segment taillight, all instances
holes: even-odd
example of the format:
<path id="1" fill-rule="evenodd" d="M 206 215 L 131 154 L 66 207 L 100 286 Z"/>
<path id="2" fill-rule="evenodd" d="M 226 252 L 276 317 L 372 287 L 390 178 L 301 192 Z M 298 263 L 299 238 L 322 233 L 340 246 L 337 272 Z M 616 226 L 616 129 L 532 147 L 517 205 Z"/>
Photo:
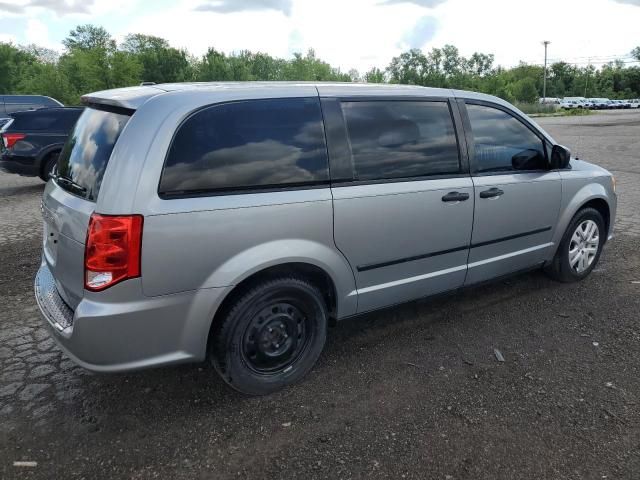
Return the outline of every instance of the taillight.
<path id="1" fill-rule="evenodd" d="M 2 136 L 3 142 L 6 149 L 11 148 L 17 142 L 25 138 L 26 135 L 21 133 L 3 133 Z"/>
<path id="2" fill-rule="evenodd" d="M 141 273 L 141 255 L 143 216 L 139 215 L 115 216 L 94 214 L 90 217 L 85 248 L 85 289 L 92 291 L 98 291 L 103 290 L 121 281 L 131 278 L 139 277 Z"/>

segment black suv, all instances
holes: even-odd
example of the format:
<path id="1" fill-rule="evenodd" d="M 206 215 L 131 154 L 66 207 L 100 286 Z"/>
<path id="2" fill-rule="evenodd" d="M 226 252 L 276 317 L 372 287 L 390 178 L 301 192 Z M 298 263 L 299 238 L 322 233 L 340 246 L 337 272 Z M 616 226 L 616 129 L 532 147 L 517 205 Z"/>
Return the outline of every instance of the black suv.
<path id="1" fill-rule="evenodd" d="M 74 107 L 60 107 L 58 108 L 46 108 L 37 110 L 17 112 L 10 114 L 11 121 L 3 127 L 1 135 L 2 141 L 0 148 L 0 170 L 27 176 L 40 176 L 45 182 L 49 178 L 56 164 L 58 155 L 67 139 L 68 135 L 84 108 Z"/>
<path id="2" fill-rule="evenodd" d="M 18 111 L 32 110 L 44 108 L 61 107 L 64 105 L 56 100 L 50 97 L 39 95 L 0 95 L 0 117 L 4 117 Z"/>

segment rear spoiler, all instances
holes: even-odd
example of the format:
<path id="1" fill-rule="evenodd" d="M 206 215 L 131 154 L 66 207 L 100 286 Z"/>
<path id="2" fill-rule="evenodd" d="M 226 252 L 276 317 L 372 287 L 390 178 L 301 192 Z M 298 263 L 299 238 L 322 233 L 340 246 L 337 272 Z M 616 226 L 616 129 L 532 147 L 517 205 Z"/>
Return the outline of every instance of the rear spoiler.
<path id="1" fill-rule="evenodd" d="M 116 110 L 125 111 L 129 114 L 131 114 L 147 101 L 155 96 L 167 92 L 156 86 L 139 86 L 101 91 L 88 94 L 81 97 L 81 101 L 84 105 L 104 109 L 108 108 Z"/>

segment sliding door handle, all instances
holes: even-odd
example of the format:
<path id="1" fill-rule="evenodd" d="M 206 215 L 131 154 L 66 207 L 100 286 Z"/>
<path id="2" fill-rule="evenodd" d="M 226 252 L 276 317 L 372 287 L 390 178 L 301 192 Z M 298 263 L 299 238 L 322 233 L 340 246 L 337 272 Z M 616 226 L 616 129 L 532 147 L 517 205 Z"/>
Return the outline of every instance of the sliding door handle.
<path id="1" fill-rule="evenodd" d="M 443 196 L 442 199 L 443 202 L 456 202 L 465 201 L 469 199 L 469 194 L 467 193 L 454 192 L 450 192 Z"/>
<path id="2" fill-rule="evenodd" d="M 484 199 L 487 198 L 493 198 L 498 197 L 504 194 L 504 191 L 500 189 L 494 187 L 494 188 L 480 192 L 479 196 Z"/>

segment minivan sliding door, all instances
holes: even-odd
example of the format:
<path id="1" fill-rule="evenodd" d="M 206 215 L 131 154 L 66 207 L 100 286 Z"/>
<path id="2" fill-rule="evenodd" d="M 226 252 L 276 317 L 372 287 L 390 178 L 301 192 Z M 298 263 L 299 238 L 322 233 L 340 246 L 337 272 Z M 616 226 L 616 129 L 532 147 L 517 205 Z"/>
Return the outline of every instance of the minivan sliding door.
<path id="1" fill-rule="evenodd" d="M 334 233 L 336 245 L 350 262 L 356 278 L 359 313 L 459 287 L 464 283 L 473 216 L 473 186 L 458 146 L 452 106 L 447 99 L 358 97 L 354 98 L 324 98 L 322 103 L 329 148 L 334 206 Z"/>

